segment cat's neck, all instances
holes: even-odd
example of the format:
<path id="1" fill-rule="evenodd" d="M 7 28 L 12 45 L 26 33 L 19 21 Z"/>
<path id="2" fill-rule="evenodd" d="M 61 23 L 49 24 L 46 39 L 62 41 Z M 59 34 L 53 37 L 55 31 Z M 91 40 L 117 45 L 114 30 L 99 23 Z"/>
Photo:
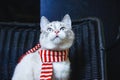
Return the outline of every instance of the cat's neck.
<path id="1" fill-rule="evenodd" d="M 46 50 L 55 51 L 61 51 L 70 50 L 68 49 L 58 49 L 60 48 L 52 49 L 47 49 L 43 47 L 39 48 L 42 50 Z"/>
<path id="2" fill-rule="evenodd" d="M 50 50 L 45 50 L 41 49 L 38 51 L 40 55 L 40 57 L 43 63 L 50 62 L 63 62 L 67 60 L 68 60 L 68 56 L 69 50 L 58 51 Z"/>

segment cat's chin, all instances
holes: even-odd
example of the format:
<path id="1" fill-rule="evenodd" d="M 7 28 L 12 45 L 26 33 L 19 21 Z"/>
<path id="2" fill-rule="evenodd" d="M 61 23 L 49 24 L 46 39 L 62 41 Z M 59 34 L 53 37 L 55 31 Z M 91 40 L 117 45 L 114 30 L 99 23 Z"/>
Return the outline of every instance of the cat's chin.
<path id="1" fill-rule="evenodd" d="M 58 45 L 56 44 L 61 44 L 62 42 L 62 40 L 58 37 L 57 37 L 53 39 L 52 42 L 53 44 Z"/>
<path id="2" fill-rule="evenodd" d="M 44 48 L 43 49 L 55 50 L 59 51 L 69 49 L 70 48 L 72 44 L 64 44 L 66 45 L 62 44 L 59 44 L 59 45 L 52 43 L 50 43 L 50 44 L 42 46 L 42 45 L 40 46 Z"/>

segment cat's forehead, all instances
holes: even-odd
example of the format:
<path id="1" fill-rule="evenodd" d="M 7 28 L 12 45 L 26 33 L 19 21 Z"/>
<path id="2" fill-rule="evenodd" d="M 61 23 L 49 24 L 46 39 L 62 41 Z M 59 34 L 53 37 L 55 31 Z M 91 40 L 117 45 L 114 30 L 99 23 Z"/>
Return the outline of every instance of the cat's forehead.
<path id="1" fill-rule="evenodd" d="M 50 27 L 59 27 L 64 26 L 66 25 L 62 22 L 58 21 L 54 21 L 52 22 L 51 22 L 47 25 Z"/>

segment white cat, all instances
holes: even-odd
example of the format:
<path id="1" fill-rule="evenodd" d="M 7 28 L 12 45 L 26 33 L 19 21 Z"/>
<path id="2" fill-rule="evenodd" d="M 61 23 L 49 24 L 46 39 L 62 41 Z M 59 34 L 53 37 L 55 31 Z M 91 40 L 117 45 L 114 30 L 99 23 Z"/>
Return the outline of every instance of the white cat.
<path id="1" fill-rule="evenodd" d="M 74 34 L 72 30 L 71 21 L 70 16 L 67 14 L 66 14 L 63 19 L 62 21 L 57 21 L 49 22 L 48 19 L 43 16 L 42 15 L 40 24 L 41 28 L 41 32 L 39 42 L 40 40 L 41 49 L 46 50 L 60 51 L 68 49 L 72 46 L 74 39 Z M 26 55 L 21 61 L 22 62 L 18 63 L 16 67 L 13 75 L 12 80 L 40 80 L 41 70 L 42 64 L 39 53 L 38 54 L 39 48 L 37 51 L 31 54 Z M 61 62 L 53 62 L 53 75 L 54 73 L 52 80 L 67 80 L 69 79 L 70 69 L 70 62 L 68 56 L 67 59 L 65 61 Z M 45 78 L 44 80 L 46 80 Z"/>

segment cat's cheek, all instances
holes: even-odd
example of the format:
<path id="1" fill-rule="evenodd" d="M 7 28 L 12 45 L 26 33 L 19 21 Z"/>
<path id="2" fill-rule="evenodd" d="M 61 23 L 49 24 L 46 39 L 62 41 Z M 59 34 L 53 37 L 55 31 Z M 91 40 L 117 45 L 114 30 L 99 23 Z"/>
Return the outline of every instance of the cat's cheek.
<path id="1" fill-rule="evenodd" d="M 72 31 L 69 31 L 68 34 L 68 38 L 72 40 L 73 40 L 75 35 L 74 34 Z"/>
<path id="2" fill-rule="evenodd" d="M 54 39 L 56 35 L 52 33 L 48 35 L 48 40 L 52 41 Z"/>
<path id="3" fill-rule="evenodd" d="M 64 33 L 60 33 L 59 36 L 61 39 L 65 39 L 66 38 L 66 34 Z"/>

